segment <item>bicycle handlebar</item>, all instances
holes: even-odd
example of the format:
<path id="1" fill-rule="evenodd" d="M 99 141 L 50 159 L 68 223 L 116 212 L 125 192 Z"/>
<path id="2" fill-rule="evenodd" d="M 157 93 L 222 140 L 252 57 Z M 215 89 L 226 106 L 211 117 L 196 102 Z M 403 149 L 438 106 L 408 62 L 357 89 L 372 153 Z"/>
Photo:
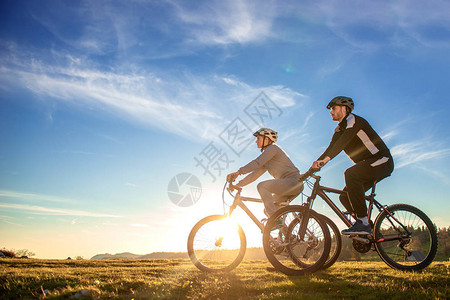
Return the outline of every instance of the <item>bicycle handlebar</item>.
<path id="1" fill-rule="evenodd" d="M 242 187 L 241 187 L 234 185 L 233 184 L 231 181 L 228 181 L 228 185 L 227 190 L 231 193 L 235 190 L 236 190 L 240 193 L 242 191 Z"/>
<path id="2" fill-rule="evenodd" d="M 314 168 L 310 167 L 308 171 L 301 175 L 300 176 L 298 180 L 300 182 L 304 181 L 309 177 L 313 175 L 314 173 L 319 171 L 321 169 L 319 168 Z"/>

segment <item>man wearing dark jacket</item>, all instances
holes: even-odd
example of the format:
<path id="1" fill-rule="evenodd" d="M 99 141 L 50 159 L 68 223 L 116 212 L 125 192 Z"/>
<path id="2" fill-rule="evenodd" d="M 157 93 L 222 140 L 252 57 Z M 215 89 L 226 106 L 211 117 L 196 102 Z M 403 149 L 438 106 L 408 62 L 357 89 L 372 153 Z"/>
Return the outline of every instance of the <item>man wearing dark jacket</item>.
<path id="1" fill-rule="evenodd" d="M 330 144 L 323 154 L 313 163 L 312 168 L 320 168 L 337 155 L 343 150 L 355 164 L 344 172 L 346 187 L 343 189 L 348 193 L 340 195 L 340 201 L 349 212 L 355 214 L 357 219 L 353 226 L 348 229 L 342 231 L 343 234 L 352 235 L 360 234 L 358 235 L 370 234 L 372 231 L 367 219 L 367 207 L 365 201 L 365 192 L 375 183 L 391 175 L 394 168 L 393 160 L 389 150 L 386 145 L 365 119 L 352 113 L 354 107 L 354 103 L 352 99 L 348 97 L 339 96 L 332 99 L 327 106 L 334 121 L 340 122 L 336 128 Z"/>

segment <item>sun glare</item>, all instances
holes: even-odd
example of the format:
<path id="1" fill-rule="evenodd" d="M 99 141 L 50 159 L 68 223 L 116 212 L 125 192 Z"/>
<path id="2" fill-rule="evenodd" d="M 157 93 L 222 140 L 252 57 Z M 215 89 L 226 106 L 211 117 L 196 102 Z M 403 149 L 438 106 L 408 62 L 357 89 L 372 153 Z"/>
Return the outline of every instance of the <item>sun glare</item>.
<path id="1" fill-rule="evenodd" d="M 220 242 L 222 249 L 235 249 L 240 247 L 240 240 L 235 237 L 237 237 L 236 233 L 238 229 L 238 225 L 234 219 L 228 217 L 217 223 L 217 233 L 216 240 Z"/>

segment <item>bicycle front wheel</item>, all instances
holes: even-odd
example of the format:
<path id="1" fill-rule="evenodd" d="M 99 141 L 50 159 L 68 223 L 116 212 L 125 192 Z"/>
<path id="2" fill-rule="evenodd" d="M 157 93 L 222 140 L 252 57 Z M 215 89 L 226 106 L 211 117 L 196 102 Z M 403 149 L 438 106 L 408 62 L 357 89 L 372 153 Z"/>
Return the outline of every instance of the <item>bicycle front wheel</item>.
<path id="1" fill-rule="evenodd" d="M 330 238 L 331 244 L 330 249 L 330 253 L 328 258 L 325 262 L 321 268 L 322 270 L 326 269 L 330 267 L 336 262 L 340 255 L 342 248 L 342 241 L 341 234 L 338 228 L 334 222 L 330 219 L 324 215 L 321 215 L 321 216 L 323 220 L 327 225 L 330 233 Z"/>
<path id="2" fill-rule="evenodd" d="M 211 215 L 199 221 L 192 229 L 189 235 L 187 245 L 189 257 L 196 267 L 203 271 L 210 272 L 228 272 L 235 268 L 242 260 L 245 254 L 246 248 L 246 238 L 241 226 L 229 218 L 223 215 Z"/>
<path id="3" fill-rule="evenodd" d="M 263 244 L 265 253 L 268 259 L 275 268 L 287 275 L 303 275 L 303 274 L 317 271 L 324 263 L 327 259 L 330 251 L 330 235 L 327 225 L 319 214 L 309 209 L 309 219 L 304 218 L 306 207 L 295 205 L 297 206 L 287 206 L 276 211 L 269 219 L 264 230 L 263 237 Z M 302 222 L 306 222 L 306 231 L 304 237 L 300 236 L 299 232 Z"/>
<path id="4" fill-rule="evenodd" d="M 420 210 L 410 205 L 404 204 L 395 204 L 388 207 L 377 216 L 374 226 L 375 244 L 376 249 L 381 259 L 392 268 L 407 271 L 415 271 L 420 270 L 428 266 L 433 260 L 436 254 L 438 242 L 435 228 L 431 220 Z"/>

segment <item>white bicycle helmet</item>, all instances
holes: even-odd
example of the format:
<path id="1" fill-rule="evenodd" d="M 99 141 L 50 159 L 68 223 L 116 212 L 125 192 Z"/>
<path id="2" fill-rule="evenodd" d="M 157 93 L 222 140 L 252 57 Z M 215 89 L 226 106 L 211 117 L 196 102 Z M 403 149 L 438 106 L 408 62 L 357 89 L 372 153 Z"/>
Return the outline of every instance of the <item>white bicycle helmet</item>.
<path id="1" fill-rule="evenodd" d="M 259 135 L 261 136 L 265 136 L 268 137 L 274 144 L 277 140 L 277 132 L 271 129 L 267 128 L 261 128 L 253 134 L 255 137 Z"/>

